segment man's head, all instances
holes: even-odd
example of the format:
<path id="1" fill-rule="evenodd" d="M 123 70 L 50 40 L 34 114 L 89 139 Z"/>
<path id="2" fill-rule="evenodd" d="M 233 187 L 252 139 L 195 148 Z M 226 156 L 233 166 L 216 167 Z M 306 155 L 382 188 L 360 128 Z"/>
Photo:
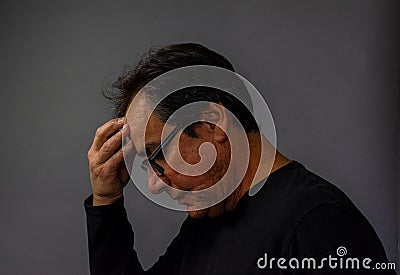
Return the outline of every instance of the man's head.
<path id="1" fill-rule="evenodd" d="M 178 173 L 167 164 L 162 153 L 158 154 L 154 160 L 163 170 L 162 175 L 157 176 L 150 168 L 148 174 L 150 191 L 157 193 L 164 191 L 165 184 L 178 190 L 191 191 L 202 190 L 211 186 L 224 176 L 230 163 L 231 151 L 231 144 L 227 136 L 226 130 L 236 132 L 237 128 L 226 108 L 237 118 L 247 133 L 258 133 L 258 126 L 251 113 L 242 102 L 233 96 L 219 89 L 202 86 L 193 86 L 176 91 L 162 100 L 151 113 L 148 103 L 164 96 L 158 93 L 146 92 L 140 94 L 141 98 L 136 98 L 133 112 L 136 120 L 131 131 L 132 140 L 140 156 L 147 158 L 161 143 L 161 133 L 164 128 L 168 134 L 181 124 L 184 117 L 176 117 L 171 124 L 166 122 L 176 110 L 191 103 L 202 101 L 211 103 L 205 105 L 200 112 L 194 112 L 199 122 L 195 123 L 184 129 L 179 141 L 179 148 L 168 148 L 167 152 L 178 152 L 184 162 L 194 165 L 202 160 L 199 151 L 202 145 L 208 143 L 214 146 L 216 153 L 216 160 L 210 169 L 202 175 L 190 176 Z M 206 65 L 218 67 L 233 71 L 233 67 L 226 58 L 198 44 L 188 43 L 171 45 L 157 50 L 153 49 L 143 56 L 135 68 L 120 78 L 114 85 L 118 93 L 111 96 L 115 103 L 115 116 L 120 117 L 125 116 L 133 99 L 144 86 L 154 79 L 163 74 L 178 68 L 196 65 Z M 199 217 L 207 214 L 211 216 L 219 215 L 227 207 L 223 202 L 209 209 L 189 212 L 191 216 Z M 168 189 L 170 196 L 183 204 L 187 204 L 190 211 L 189 197 L 179 198 L 179 192 Z M 142 131 L 138 129 L 146 129 L 145 137 L 134 134 Z M 146 114 L 150 117 L 149 121 L 144 121 Z M 225 131 L 220 127 L 215 125 L 224 125 Z M 176 162 L 179 163 L 180 158 L 176 158 Z M 147 144 L 145 148 L 140 144 Z"/>

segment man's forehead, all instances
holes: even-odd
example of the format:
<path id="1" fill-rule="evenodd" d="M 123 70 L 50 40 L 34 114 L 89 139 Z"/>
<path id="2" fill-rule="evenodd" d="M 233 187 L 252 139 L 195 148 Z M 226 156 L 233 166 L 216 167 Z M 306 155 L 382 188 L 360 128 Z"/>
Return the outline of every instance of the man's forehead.
<path id="1" fill-rule="evenodd" d="M 149 99 L 144 96 L 139 97 L 134 99 L 130 105 L 126 113 L 126 122 L 129 126 L 130 132 L 130 137 L 134 145 L 137 152 L 143 152 L 146 145 L 150 145 L 155 146 L 160 142 L 161 133 L 165 124 L 160 120 L 153 114 L 151 114 L 152 110 L 152 105 Z"/>
<path id="2" fill-rule="evenodd" d="M 130 127 L 137 127 L 141 126 L 137 124 L 140 124 L 145 125 L 147 120 L 149 117 L 151 113 L 151 105 L 152 105 L 150 101 L 147 97 L 142 94 L 139 94 L 133 99 L 126 111 L 126 120 Z"/>
<path id="3" fill-rule="evenodd" d="M 133 118 L 139 114 L 143 113 L 144 114 L 149 114 L 151 110 L 151 105 L 152 105 L 150 100 L 143 92 L 139 92 L 131 101 L 125 113 L 127 117 L 132 118 Z"/>

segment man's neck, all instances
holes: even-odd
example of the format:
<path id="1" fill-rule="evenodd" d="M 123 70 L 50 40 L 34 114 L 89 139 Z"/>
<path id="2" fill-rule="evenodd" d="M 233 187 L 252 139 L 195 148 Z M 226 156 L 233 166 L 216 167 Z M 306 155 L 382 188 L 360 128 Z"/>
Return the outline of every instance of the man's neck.
<path id="1" fill-rule="evenodd" d="M 229 211 L 233 209 L 241 198 L 245 194 L 256 184 L 268 177 L 272 173 L 291 162 L 292 161 L 283 155 L 272 146 L 266 138 L 262 134 L 260 140 L 260 135 L 256 133 L 251 133 L 247 136 L 249 137 L 250 151 L 250 155 L 248 169 L 244 177 L 242 182 L 226 202 L 225 209 Z M 262 138 L 262 143 L 259 142 Z"/>

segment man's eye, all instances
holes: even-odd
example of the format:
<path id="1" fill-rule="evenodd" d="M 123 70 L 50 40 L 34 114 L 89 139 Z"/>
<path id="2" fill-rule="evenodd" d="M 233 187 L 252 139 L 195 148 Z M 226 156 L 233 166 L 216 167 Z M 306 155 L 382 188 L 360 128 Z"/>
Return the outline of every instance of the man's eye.
<path id="1" fill-rule="evenodd" d="M 160 151 L 155 158 L 157 160 L 164 160 L 165 158 L 163 153 L 161 152 L 163 151 Z"/>
<path id="2" fill-rule="evenodd" d="M 154 150 L 147 149 L 146 148 L 145 153 L 147 157 L 151 156 L 154 151 Z"/>

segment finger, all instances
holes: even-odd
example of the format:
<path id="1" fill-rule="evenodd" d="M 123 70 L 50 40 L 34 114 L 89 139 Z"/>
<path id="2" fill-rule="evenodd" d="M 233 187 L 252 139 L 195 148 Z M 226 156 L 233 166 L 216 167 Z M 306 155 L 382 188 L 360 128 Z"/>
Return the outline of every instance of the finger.
<path id="1" fill-rule="evenodd" d="M 133 166 L 134 160 L 137 153 L 135 148 L 133 145 L 133 144 L 128 135 L 123 139 L 123 144 L 122 149 L 125 162 L 127 171 L 131 171 Z M 122 134 L 123 138 L 125 135 L 125 130 Z"/>
<path id="2" fill-rule="evenodd" d="M 124 118 L 117 118 L 109 121 L 104 124 L 97 129 L 95 136 L 93 141 L 92 148 L 95 151 L 99 151 L 102 146 L 107 140 L 108 137 L 123 126 Z"/>
<path id="3" fill-rule="evenodd" d="M 128 142 L 128 143 L 123 146 L 125 147 L 118 150 L 118 151 L 107 160 L 106 165 L 108 165 L 111 171 L 112 170 L 117 170 L 121 163 L 124 163 L 124 152 L 130 152 L 134 151 L 132 149 L 133 146 L 131 141 Z"/>
<path id="4" fill-rule="evenodd" d="M 129 141 L 130 139 L 130 128 L 128 124 L 124 124 L 123 127 L 122 131 L 122 135 L 123 145 Z"/>
<path id="5" fill-rule="evenodd" d="M 96 155 L 95 161 L 97 164 L 101 164 L 107 161 L 116 151 L 120 146 L 121 148 L 122 140 L 122 131 L 119 131 L 107 140 L 102 146 Z"/>
<path id="6" fill-rule="evenodd" d="M 124 124 L 122 131 L 121 130 L 122 136 L 122 146 L 123 152 L 126 156 L 131 154 L 136 155 L 136 151 L 131 140 L 130 133 L 130 128 L 128 124 Z"/>

